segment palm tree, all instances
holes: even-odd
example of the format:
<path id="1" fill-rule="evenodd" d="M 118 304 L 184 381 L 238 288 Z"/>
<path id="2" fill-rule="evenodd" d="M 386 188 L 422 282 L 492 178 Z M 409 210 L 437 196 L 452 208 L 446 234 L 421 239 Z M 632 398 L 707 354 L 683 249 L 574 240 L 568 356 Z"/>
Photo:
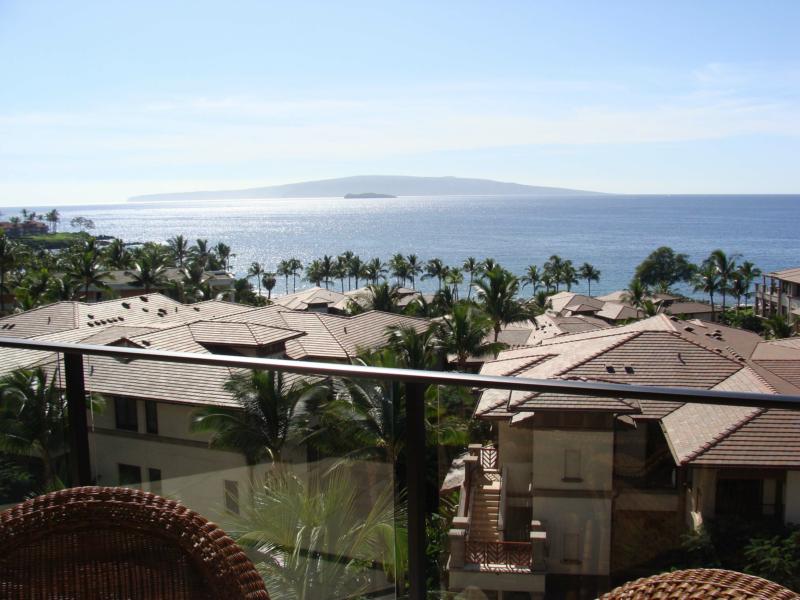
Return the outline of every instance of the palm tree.
<path id="1" fill-rule="evenodd" d="M 459 286 L 462 285 L 464 280 L 462 272 L 456 268 L 448 268 L 447 272 L 444 279 L 445 283 L 451 290 L 454 300 L 458 301 L 459 297 Z"/>
<path id="2" fill-rule="evenodd" d="M 359 287 L 359 280 L 361 277 L 365 266 L 360 256 L 356 255 L 349 260 L 348 266 L 348 277 L 354 277 L 354 285 L 356 289 Z"/>
<path id="3" fill-rule="evenodd" d="M 746 302 L 749 302 L 750 290 L 755 279 L 761 275 L 763 272 L 750 261 L 743 261 L 739 268 L 738 272 L 742 281 L 743 292 Z"/>
<path id="4" fill-rule="evenodd" d="M 520 289 L 523 290 L 528 284 L 532 285 L 532 297 L 536 295 L 538 284 L 540 283 L 542 275 L 537 265 L 529 265 L 526 270 L 524 275 L 520 280 L 522 284 Z"/>
<path id="5" fill-rule="evenodd" d="M 481 270 L 480 264 L 475 257 L 469 257 L 462 263 L 462 270 L 469 275 L 468 292 L 468 300 L 471 296 L 471 294 L 475 277 Z"/>
<path id="6" fill-rule="evenodd" d="M 288 260 L 280 260 L 277 266 L 276 273 L 279 276 L 284 277 L 285 281 L 285 293 L 288 294 L 288 283 L 289 277 L 293 275 L 292 269 Z"/>
<path id="7" fill-rule="evenodd" d="M 427 261 L 424 274 L 422 276 L 422 280 L 436 278 L 438 283 L 438 289 L 441 290 L 445 267 L 441 259 L 437 258 L 434 258 Z"/>
<path id="8" fill-rule="evenodd" d="M 321 263 L 317 258 L 307 265 L 305 279 L 309 282 L 318 287 L 319 287 L 325 277 Z"/>
<path id="9" fill-rule="evenodd" d="M 285 381 L 283 372 L 254 370 L 232 374 L 224 385 L 224 389 L 231 395 L 238 406 L 234 408 L 219 406 L 210 406 L 199 409 L 192 414 L 191 430 L 211 433 L 210 447 L 237 451 L 244 455 L 247 465 L 251 467 L 266 460 L 276 463 L 281 462 L 281 452 L 288 442 L 302 443 L 309 434 L 311 417 L 315 414 L 326 389 L 318 383 L 296 380 L 291 384 Z"/>
<path id="10" fill-rule="evenodd" d="M 379 258 L 373 258 L 365 265 L 364 272 L 365 276 L 375 285 L 378 283 L 378 279 L 382 278 L 386 272 L 385 266 Z"/>
<path id="11" fill-rule="evenodd" d="M 325 284 L 325 288 L 329 290 L 329 285 L 334 275 L 334 270 L 335 262 L 333 257 L 328 255 L 324 255 L 321 261 L 319 262 L 322 278 Z"/>
<path id="12" fill-rule="evenodd" d="M 550 276 L 555 286 L 556 292 L 558 292 L 560 283 L 562 283 L 562 270 L 564 263 L 563 259 L 559 255 L 553 254 L 544 265 L 544 272 Z"/>
<path id="13" fill-rule="evenodd" d="M 183 281 L 182 283 L 186 290 L 187 294 L 195 300 L 201 300 L 205 297 L 210 297 L 211 291 L 208 281 L 207 273 L 203 267 L 199 262 L 193 261 L 182 269 Z"/>
<path id="14" fill-rule="evenodd" d="M 66 438 L 67 426 L 67 403 L 65 397 L 56 385 L 54 378 L 49 379 L 41 366 L 31 370 L 16 370 L 0 379 L 0 450 L 14 454 L 33 455 L 41 460 L 43 468 L 43 488 L 52 489 L 57 485 L 60 459 L 63 459 L 68 448 Z"/>
<path id="15" fill-rule="evenodd" d="M 47 213 L 46 212 L 45 218 L 51 225 L 53 233 L 57 233 L 57 226 L 60 221 L 60 214 L 57 209 L 53 209 Z"/>
<path id="16" fill-rule="evenodd" d="M 390 270 L 390 275 L 395 278 L 395 283 L 399 286 L 405 284 L 405 281 L 408 277 L 408 271 L 406 259 L 404 255 L 400 253 L 395 253 L 389 261 L 388 266 Z"/>
<path id="17" fill-rule="evenodd" d="M 494 341 L 497 342 L 502 325 L 526 319 L 528 314 L 516 298 L 519 288 L 519 280 L 512 274 L 498 266 L 487 272 L 475 283 L 477 295 L 483 309 L 493 323 L 494 333 Z"/>
<path id="18" fill-rule="evenodd" d="M 261 279 L 265 272 L 263 267 L 258 261 L 253 261 L 250 266 L 247 274 L 248 278 L 255 277 L 257 281 L 258 289 L 258 295 L 261 296 L 261 289 L 262 281 Z"/>
<path id="19" fill-rule="evenodd" d="M 252 508 L 247 508 L 235 526 L 233 536 L 239 545 L 252 551 L 260 560 L 256 565 L 268 585 L 269 597 L 279 600 L 326 600 L 330 598 L 360 598 L 374 587 L 375 582 L 369 566 L 377 562 L 397 578 L 397 568 L 395 535 L 404 536 L 396 526 L 392 486 L 384 486 L 371 501 L 368 509 L 363 509 L 363 487 L 349 475 L 346 467 L 339 465 L 329 472 L 307 478 L 297 476 L 288 469 L 279 469 L 269 474 L 254 496 Z"/>
<path id="20" fill-rule="evenodd" d="M 586 280 L 588 287 L 588 295 L 591 296 L 591 281 L 599 282 L 601 272 L 588 262 L 584 262 L 579 269 L 579 274 L 581 278 Z"/>
<path id="21" fill-rule="evenodd" d="M 189 254 L 194 260 L 202 265 L 204 269 L 208 269 L 208 265 L 211 254 L 207 239 L 197 239 L 195 245 L 190 248 Z"/>
<path id="22" fill-rule="evenodd" d="M 483 260 L 480 265 L 480 272 L 485 273 L 494 269 L 500 266 L 498 262 L 493 258 L 490 257 Z"/>
<path id="23" fill-rule="evenodd" d="M 409 254 L 406 259 L 407 261 L 408 272 L 408 276 L 410 280 L 412 289 L 415 289 L 416 278 L 423 273 L 423 269 L 416 254 Z"/>
<path id="24" fill-rule="evenodd" d="M 571 291 L 571 286 L 578 283 L 577 272 L 571 260 L 565 260 L 561 267 L 561 282 L 567 286 L 567 292 Z"/>
<path id="25" fill-rule="evenodd" d="M 429 328 L 421 333 L 409 326 L 391 326 L 387 328 L 387 342 L 386 347 L 391 350 L 396 358 L 397 366 L 402 368 L 424 370 L 437 370 L 440 364 L 439 354 L 436 342 L 437 337 L 437 325 L 432 324 Z"/>
<path id="26" fill-rule="evenodd" d="M 469 356 L 480 356 L 490 353 L 495 355 L 507 345 L 497 342 L 496 336 L 494 342 L 487 342 L 486 339 L 493 327 L 492 319 L 468 302 L 462 302 L 454 305 L 451 314 L 444 317 L 439 324 L 437 334 L 436 343 L 441 350 L 447 354 L 455 356 L 457 366 L 459 371 L 465 371 Z"/>
<path id="27" fill-rule="evenodd" d="M 290 258 L 288 261 L 290 272 L 293 279 L 293 293 L 297 292 L 296 291 L 296 281 L 304 269 L 302 262 L 296 258 Z"/>
<path id="28" fill-rule="evenodd" d="M 109 277 L 109 273 L 102 265 L 97 251 L 92 244 L 86 244 L 83 249 L 78 251 L 67 259 L 66 268 L 66 276 L 76 283 L 82 285 L 84 292 L 84 300 L 89 303 L 89 287 L 94 286 L 100 289 L 107 289 L 105 278 Z"/>
<path id="29" fill-rule="evenodd" d="M 341 292 L 344 293 L 344 282 L 345 278 L 349 279 L 348 260 L 343 256 L 338 256 L 333 266 L 332 273 L 333 278 L 340 280 Z"/>
<path id="30" fill-rule="evenodd" d="M 712 312 L 712 321 L 716 321 L 714 297 L 714 294 L 721 290 L 721 284 L 719 272 L 715 264 L 706 260 L 693 276 L 694 288 L 695 292 L 702 292 L 709 295 Z"/>
<path id="31" fill-rule="evenodd" d="M 367 286 L 368 295 L 365 308 L 368 310 L 375 310 L 394 313 L 399 312 L 398 304 L 399 298 L 398 289 L 397 285 L 390 285 L 386 281 L 376 284 L 374 283 Z"/>
<path id="32" fill-rule="evenodd" d="M 154 289 L 161 289 L 165 287 L 168 282 L 166 274 L 166 265 L 163 255 L 159 252 L 152 251 L 144 253 L 134 265 L 131 275 L 132 279 L 132 285 L 144 288 L 144 292 L 148 294 Z"/>
<path id="33" fill-rule="evenodd" d="M 644 310 L 649 291 L 646 285 L 638 278 L 633 278 L 629 284 L 629 287 L 622 296 L 622 300 L 634 307 Z"/>
<path id="34" fill-rule="evenodd" d="M 545 286 L 545 291 L 550 292 L 554 287 L 554 283 L 553 276 L 547 272 L 543 272 L 540 279 L 541 284 Z"/>
<path id="35" fill-rule="evenodd" d="M 261 278 L 261 283 L 264 287 L 264 289 L 268 292 L 267 303 L 271 303 L 271 295 L 277 283 L 276 274 L 273 272 L 265 271 Z M 260 297 L 260 291 L 259 294 Z"/>
<path id="36" fill-rule="evenodd" d="M 188 241 L 182 235 L 178 235 L 168 240 L 167 244 L 173 257 L 174 263 L 177 267 L 182 269 L 184 266 L 184 262 L 189 255 Z"/>
<path id="37" fill-rule="evenodd" d="M 131 265 L 132 256 L 121 239 L 115 237 L 104 250 L 104 257 L 106 266 L 111 269 L 120 270 L 128 269 Z"/>
<path id="38" fill-rule="evenodd" d="M 728 291 L 730 291 L 730 283 L 737 269 L 736 264 L 734 259 L 739 255 L 734 255 L 728 256 L 722 249 L 717 249 L 712 252 L 707 261 L 714 265 L 719 277 L 719 289 L 722 295 L 722 312 L 724 315 L 726 308 L 726 296 Z"/>
<path id="39" fill-rule="evenodd" d="M 352 289 L 351 288 L 351 279 L 350 266 L 352 261 L 355 257 L 354 251 L 347 250 L 338 257 L 340 265 L 345 272 L 345 276 L 348 280 L 348 290 Z"/>
<path id="40" fill-rule="evenodd" d="M 232 256 L 230 246 L 229 246 L 222 242 L 218 242 L 214 249 L 214 253 L 219 261 L 220 265 L 223 270 L 228 271 L 230 266 L 230 260 Z"/>

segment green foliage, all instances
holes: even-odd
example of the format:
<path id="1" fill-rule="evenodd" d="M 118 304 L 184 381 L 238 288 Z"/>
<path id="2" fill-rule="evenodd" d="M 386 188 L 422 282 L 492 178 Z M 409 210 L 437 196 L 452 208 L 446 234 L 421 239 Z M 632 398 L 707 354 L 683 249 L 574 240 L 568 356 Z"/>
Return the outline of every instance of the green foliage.
<path id="1" fill-rule="evenodd" d="M 732 309 L 727 311 L 723 314 L 719 315 L 720 322 L 727 325 L 759 333 L 764 332 L 764 320 L 754 314 L 753 309 Z"/>
<path id="2" fill-rule="evenodd" d="M 744 555 L 747 561 L 745 568 L 746 572 L 775 582 L 794 590 L 800 590 L 800 530 L 796 530 L 784 535 L 778 535 L 771 537 L 758 537 L 751 539 L 744 549 Z"/>
<path id="3" fill-rule="evenodd" d="M 374 588 L 379 570 L 393 575 L 404 570 L 404 563 L 396 560 L 395 532 L 398 523 L 404 521 L 404 515 L 396 513 L 391 486 L 379 485 L 367 490 L 357 482 L 347 466 L 341 465 L 321 475 L 312 473 L 307 481 L 286 470 L 278 468 L 269 473 L 263 486 L 254 491 L 252 507 L 248 508 L 233 527 L 232 535 L 242 547 L 257 551 L 259 559 L 256 566 L 263 575 L 271 598 L 275 600 L 326 600 L 330 598 L 358 597 Z"/>
<path id="4" fill-rule="evenodd" d="M 654 287 L 664 284 L 669 287 L 679 282 L 688 282 L 696 269 L 685 254 L 676 253 L 671 247 L 663 246 L 654 251 L 636 267 L 634 278 L 639 279 L 644 285 Z"/>

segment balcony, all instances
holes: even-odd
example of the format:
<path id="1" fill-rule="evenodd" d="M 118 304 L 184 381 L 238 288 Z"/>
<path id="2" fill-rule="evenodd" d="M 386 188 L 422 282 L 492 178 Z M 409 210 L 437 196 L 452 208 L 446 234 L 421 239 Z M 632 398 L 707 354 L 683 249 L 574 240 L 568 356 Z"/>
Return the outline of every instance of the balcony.
<path id="1" fill-rule="evenodd" d="M 617 490 L 603 487 L 613 468 L 605 448 L 619 427 L 633 427 L 627 417 L 596 416 L 593 403 L 616 412 L 619 398 L 737 408 L 734 423 L 768 408 L 786 412 L 800 405 L 800 397 L 570 380 L 546 380 L 144 349 L 2 338 L 0 346 L 31 357 L 63 393 L 69 421 L 63 446 L 53 452 L 53 467 L 66 486 L 100 484 L 136 487 L 179 500 L 217 522 L 241 544 L 259 567 L 268 589 L 280 590 L 310 580 L 316 585 L 305 597 L 335 599 L 362 596 L 423 599 L 430 593 L 477 587 L 487 592 L 525 593 L 535 598 L 588 578 L 599 593 L 612 587 L 612 514 L 612 499 Z M 329 412 L 309 410 L 305 437 L 287 438 L 266 453 L 236 451 L 224 443 L 224 428 L 189 427 L 216 405 L 231 410 L 229 377 L 256 372 L 283 374 L 285 389 L 303 380 L 325 382 L 336 401 Z M 451 434 L 444 407 L 473 398 L 475 389 L 550 395 L 541 404 L 555 396 L 583 397 L 581 418 L 536 419 L 536 411 L 495 432 L 475 431 L 463 462 L 464 474 L 452 507 L 436 492 L 456 450 L 446 441 Z M 757 502 L 744 509 L 800 515 L 800 506 L 783 506 L 784 489 L 798 490 L 797 469 L 790 465 L 766 483 L 729 485 L 719 489 L 746 489 L 743 502 L 758 492 Z M 615 527 L 623 520 L 640 537 L 672 525 L 681 524 L 676 508 L 629 506 L 613 515 Z M 732 476 L 706 468 L 675 483 L 689 517 L 708 515 L 708 495 L 696 493 Z M 586 430 L 595 444 L 578 455 L 556 448 L 557 473 L 542 473 L 533 457 L 568 442 Z M 365 425 L 385 424 L 388 429 L 367 438 Z M 22 500 L 3 480 L 6 502 Z M 275 525 L 277 521 L 297 524 L 291 536 Z M 325 427 L 335 427 L 335 434 L 318 443 Z M 303 511 L 292 511 L 292 499 L 302 499 Z M 151 396 L 134 395 L 146 383 Z M 724 508 L 733 512 L 743 507 L 729 502 Z M 297 398 L 311 408 L 310 394 Z M 525 472 L 535 474 L 529 483 L 521 480 Z M 335 421 L 343 413 L 354 419 Z M 737 473 L 743 481 L 754 473 Z M 96 408 L 104 395 L 105 409 Z"/>

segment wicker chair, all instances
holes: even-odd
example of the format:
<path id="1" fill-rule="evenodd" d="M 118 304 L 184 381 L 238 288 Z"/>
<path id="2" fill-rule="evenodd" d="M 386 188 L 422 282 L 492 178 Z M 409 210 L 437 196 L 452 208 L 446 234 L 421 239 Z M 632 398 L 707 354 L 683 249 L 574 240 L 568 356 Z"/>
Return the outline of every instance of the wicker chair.
<path id="1" fill-rule="evenodd" d="M 680 571 L 670 572 L 629 582 L 601 596 L 601 600 L 679 600 L 721 599 L 730 600 L 797 600 L 800 595 L 772 582 L 756 577 L 732 571 L 717 569 L 692 569 Z"/>
<path id="2" fill-rule="evenodd" d="M 7 600 L 122 600 L 269 600 L 263 582 L 250 561 L 232 539 L 211 522 L 176 502 L 134 489 L 98 487 L 84 487 L 59 491 L 29 500 L 0 514 L 0 598 Z"/>

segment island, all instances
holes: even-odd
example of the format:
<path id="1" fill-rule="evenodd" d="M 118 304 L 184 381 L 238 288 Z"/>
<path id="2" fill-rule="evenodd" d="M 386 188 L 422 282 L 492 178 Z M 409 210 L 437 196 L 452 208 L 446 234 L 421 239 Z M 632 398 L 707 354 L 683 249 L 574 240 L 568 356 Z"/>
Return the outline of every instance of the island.
<path id="1" fill-rule="evenodd" d="M 394 195 L 368 192 L 366 193 L 348 193 L 344 195 L 344 199 L 364 199 L 387 198 L 398 198 Z"/>

